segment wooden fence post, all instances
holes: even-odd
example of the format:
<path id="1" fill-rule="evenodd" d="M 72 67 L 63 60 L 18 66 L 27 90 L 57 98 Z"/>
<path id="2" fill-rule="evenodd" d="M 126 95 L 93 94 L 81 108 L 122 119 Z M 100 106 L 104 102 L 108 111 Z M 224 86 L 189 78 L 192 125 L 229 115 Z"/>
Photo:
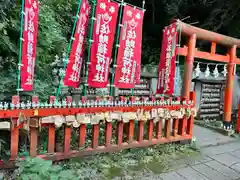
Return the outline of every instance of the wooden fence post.
<path id="1" fill-rule="evenodd" d="M 37 153 L 38 137 L 38 131 L 39 119 L 37 118 L 31 118 L 30 121 L 29 125 L 30 133 L 30 156 L 32 157 L 36 157 Z M 39 99 L 38 96 L 32 96 L 32 103 L 36 103 L 35 104 L 39 103 Z M 38 114 L 35 115 L 38 116 Z"/>
<path id="2" fill-rule="evenodd" d="M 19 127 L 15 125 L 17 125 L 18 118 L 13 118 L 11 122 L 11 145 L 10 150 L 11 154 L 11 158 L 9 159 L 14 160 L 18 157 L 18 153 L 19 137 Z M 18 96 L 13 96 L 12 99 L 12 104 L 16 106 L 18 104 L 20 104 L 20 97 Z"/>
<path id="3" fill-rule="evenodd" d="M 187 130 L 186 134 L 190 135 L 192 137 L 193 128 L 194 122 L 194 117 L 192 114 L 188 120 L 187 126 Z M 194 91 L 190 93 L 190 101 L 191 99 L 194 103 L 193 106 L 195 109 L 196 105 L 196 94 Z"/>

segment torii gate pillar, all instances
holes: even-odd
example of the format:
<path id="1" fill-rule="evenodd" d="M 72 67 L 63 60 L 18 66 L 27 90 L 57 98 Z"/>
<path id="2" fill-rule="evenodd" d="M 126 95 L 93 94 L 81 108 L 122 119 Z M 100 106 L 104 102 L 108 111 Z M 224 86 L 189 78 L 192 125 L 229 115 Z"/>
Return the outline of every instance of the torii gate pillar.
<path id="1" fill-rule="evenodd" d="M 192 76 L 193 68 L 194 58 L 194 54 L 196 46 L 196 42 L 197 38 L 196 34 L 193 34 L 189 37 L 188 42 L 188 51 L 186 59 L 184 66 L 184 83 L 182 95 L 184 97 L 182 98 L 189 99 L 191 88 Z"/>
<path id="2" fill-rule="evenodd" d="M 228 72 L 227 76 L 225 92 L 224 97 L 224 129 L 231 129 L 232 127 L 231 123 L 232 105 L 232 100 L 234 84 L 235 67 L 236 63 L 236 45 L 235 45 L 229 50 L 230 58 L 228 65 Z"/>

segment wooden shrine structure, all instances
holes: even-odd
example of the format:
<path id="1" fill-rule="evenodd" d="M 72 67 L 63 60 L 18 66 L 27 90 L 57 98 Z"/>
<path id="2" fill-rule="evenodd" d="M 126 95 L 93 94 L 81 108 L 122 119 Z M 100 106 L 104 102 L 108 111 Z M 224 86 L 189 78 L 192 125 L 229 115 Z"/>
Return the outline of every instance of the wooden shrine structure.
<path id="1" fill-rule="evenodd" d="M 240 63 L 240 59 L 238 58 L 236 53 L 238 48 L 240 47 L 240 40 L 238 39 L 223 35 L 213 32 L 198 28 L 187 24 L 177 20 L 178 23 L 181 28 L 183 35 L 189 37 L 187 46 L 179 49 L 178 53 L 181 55 L 186 57 L 185 64 L 185 69 L 183 91 L 183 97 L 187 98 L 189 97 L 189 93 L 191 86 L 191 77 L 192 75 L 194 58 L 198 58 L 206 60 L 227 63 L 228 67 L 227 69 L 228 71 L 227 75 L 226 86 L 224 96 L 224 128 L 228 130 L 231 126 L 232 102 L 232 98 L 234 77 L 236 65 Z M 205 52 L 197 50 L 196 43 L 197 39 L 206 41 L 211 42 L 211 52 Z M 216 54 L 216 45 L 220 45 L 224 46 L 228 48 L 228 53 L 225 55 Z"/>
<path id="2" fill-rule="evenodd" d="M 68 97 L 60 103 L 55 103 L 55 97 L 51 96 L 48 103 L 38 103 L 38 97 L 32 97 L 32 102 L 22 103 L 18 96 L 13 96 L 11 106 L 5 104 L 1 104 L 0 119 L 8 119 L 11 123 L 11 127 L 10 131 L 11 135 L 10 156 L 9 161 L 5 163 L 0 161 L 0 166 L 6 168 L 19 157 L 19 130 L 27 124 L 29 132 L 29 152 L 31 157 L 37 157 L 54 160 L 61 160 L 73 157 L 83 156 L 98 153 L 119 151 L 123 149 L 150 146 L 156 144 L 167 143 L 181 141 L 191 141 L 194 117 L 195 101 L 195 92 L 190 92 L 191 88 L 192 75 L 194 58 L 199 58 L 214 61 L 228 63 L 228 70 L 225 93 L 224 106 L 224 126 L 227 130 L 231 125 L 233 79 L 236 65 L 240 64 L 240 60 L 236 56 L 236 51 L 240 44 L 240 40 L 198 28 L 187 24 L 177 20 L 177 24 L 181 28 L 182 34 L 188 38 L 188 43 L 183 47 L 179 47 L 178 54 L 186 57 L 185 64 L 183 91 L 181 97 L 161 97 L 157 99 L 153 97 L 139 99 L 136 97 L 127 98 L 122 96 L 116 100 L 112 96 L 105 99 L 97 98 L 91 101 L 82 96 L 82 101 L 77 104 L 72 101 L 72 97 Z M 37 154 L 38 142 L 38 132 L 41 127 L 48 127 L 48 137 L 47 154 Z M 55 136 L 56 129 L 61 126 L 64 126 L 64 134 L 63 151 L 57 153 L 55 145 Z M 207 40 L 212 43 L 210 52 L 204 52 L 196 49 L 196 40 Z M 73 128 L 79 128 L 78 149 L 71 149 L 71 132 Z M 89 124 L 92 128 L 91 147 L 85 146 L 86 136 L 86 129 Z M 229 48 L 229 53 L 225 55 L 216 54 L 216 45 L 223 45 Z M 99 129 L 101 123 L 104 123 L 105 128 L 103 145 L 99 145 Z M 113 122 L 116 122 L 116 131 L 113 131 Z M 116 138 L 116 143 L 112 143 L 113 134 Z M 147 130 L 143 129 L 145 124 L 147 124 Z M 170 121 L 173 121 L 172 126 L 170 126 Z M 137 118 L 137 126 L 134 124 Z M 147 134 L 146 138 L 143 134 Z M 164 124 L 161 123 L 164 119 Z"/>

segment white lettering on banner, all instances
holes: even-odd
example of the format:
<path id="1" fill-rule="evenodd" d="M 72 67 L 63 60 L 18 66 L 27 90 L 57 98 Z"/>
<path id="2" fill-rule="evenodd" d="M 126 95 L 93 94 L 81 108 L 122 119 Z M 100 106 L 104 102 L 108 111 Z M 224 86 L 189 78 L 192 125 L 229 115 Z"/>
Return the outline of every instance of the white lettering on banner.
<path id="1" fill-rule="evenodd" d="M 131 79 L 131 83 L 133 83 L 135 78 L 135 73 L 137 64 L 136 61 L 134 61 L 132 71 Z"/>
<path id="2" fill-rule="evenodd" d="M 127 33 L 125 43 L 125 47 L 123 57 L 123 66 L 121 70 L 122 74 L 122 75 L 119 80 L 119 82 L 128 84 L 129 83 L 133 83 L 135 78 L 135 73 L 137 64 L 136 61 L 136 60 L 131 59 L 134 57 L 135 41 L 136 37 L 136 33 L 135 29 L 137 25 L 137 22 L 133 19 L 132 19 L 128 22 L 129 28 L 129 30 L 125 33 Z M 127 11 L 127 16 L 132 17 L 132 11 Z M 126 23 L 127 22 L 123 23 L 126 24 Z M 125 36 L 124 33 L 123 36 Z M 125 37 L 124 38 L 125 40 Z"/>
<path id="3" fill-rule="evenodd" d="M 137 13 L 135 17 L 138 19 L 142 18 L 141 17 L 140 13 Z"/>
<path id="4" fill-rule="evenodd" d="M 32 43 L 34 42 L 34 40 L 33 33 L 30 31 L 28 31 L 28 41 Z"/>
<path id="5" fill-rule="evenodd" d="M 97 17 L 96 29 L 96 33 L 98 36 L 100 29 L 101 15 L 99 13 Z"/>
<path id="6" fill-rule="evenodd" d="M 127 16 L 132 17 L 132 11 L 128 10 L 127 12 Z"/>
<path id="7" fill-rule="evenodd" d="M 97 71 L 94 77 L 93 81 L 100 82 L 105 82 L 108 76 L 108 71 L 109 57 L 105 57 L 108 55 L 108 50 L 109 34 L 111 33 L 109 25 L 112 19 L 112 16 L 107 12 L 103 13 L 105 14 L 99 14 L 98 16 L 99 24 L 99 28 L 97 28 L 99 33 L 97 50 L 96 59 L 97 57 L 96 71 Z M 106 4 L 104 3 L 100 3 L 100 8 L 105 10 L 106 8 Z M 109 9 L 110 12 L 113 13 L 115 12 L 115 9 L 112 5 Z M 99 22 L 103 21 L 102 22 L 102 23 Z"/>
<path id="8" fill-rule="evenodd" d="M 34 1 L 33 6 L 36 10 L 37 7 L 37 5 L 36 1 Z"/>
<path id="9" fill-rule="evenodd" d="M 32 6 L 29 10 L 29 17 L 32 21 L 33 20 L 35 16 L 35 13 Z"/>
<path id="10" fill-rule="evenodd" d="M 101 4 L 100 2 L 100 8 L 104 10 L 106 10 L 106 4 L 102 2 Z"/>
<path id="11" fill-rule="evenodd" d="M 79 24 L 77 29 L 79 41 L 78 42 L 77 48 L 76 50 L 74 59 L 74 63 L 72 67 L 72 72 L 69 78 L 72 82 L 79 82 L 81 74 L 80 75 L 82 64 L 83 58 L 82 60 L 81 54 L 83 47 L 84 42 L 85 26 L 87 22 L 87 12 L 88 14 L 87 10 L 84 14 L 80 14 L 79 20 Z M 87 6 L 82 6 L 85 7 Z"/>

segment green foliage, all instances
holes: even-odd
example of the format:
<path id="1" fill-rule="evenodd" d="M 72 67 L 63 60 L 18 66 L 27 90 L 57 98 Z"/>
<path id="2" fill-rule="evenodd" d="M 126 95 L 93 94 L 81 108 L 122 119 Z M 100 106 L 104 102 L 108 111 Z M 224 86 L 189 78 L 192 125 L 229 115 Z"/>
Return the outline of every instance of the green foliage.
<path id="1" fill-rule="evenodd" d="M 4 159 L 8 157 L 9 153 L 9 152 L 6 148 L 6 142 L 2 139 L 0 139 L 0 159 Z"/>
<path id="2" fill-rule="evenodd" d="M 40 180 L 44 179 L 55 180 L 72 180 L 77 179 L 73 171 L 72 170 L 64 169 L 64 167 L 58 165 L 54 165 L 53 166 L 52 161 L 40 159 L 41 158 L 27 158 L 23 161 L 19 161 L 16 165 L 18 167 L 19 167 L 15 173 L 19 175 L 16 178 L 16 179 L 21 180 Z"/>
<path id="3" fill-rule="evenodd" d="M 21 95 L 38 95 L 41 99 L 46 100 L 48 99 L 49 95 L 53 95 L 55 87 L 53 85 L 54 78 L 52 74 L 52 70 L 49 64 L 53 62 L 55 58 L 55 55 L 60 55 L 66 50 L 69 36 L 70 36 L 72 27 L 72 19 L 73 15 L 76 10 L 76 0 L 54 0 L 50 1 L 46 0 L 42 0 L 40 4 L 39 15 L 39 22 L 36 65 L 35 74 L 34 91 L 30 93 L 24 93 Z M 16 93 L 17 79 L 17 69 L 19 49 L 20 20 L 21 1 L 6 0 L 0 7 L 0 79 L 1 77 L 0 88 L 0 100 L 10 99 L 10 97 Z"/>

